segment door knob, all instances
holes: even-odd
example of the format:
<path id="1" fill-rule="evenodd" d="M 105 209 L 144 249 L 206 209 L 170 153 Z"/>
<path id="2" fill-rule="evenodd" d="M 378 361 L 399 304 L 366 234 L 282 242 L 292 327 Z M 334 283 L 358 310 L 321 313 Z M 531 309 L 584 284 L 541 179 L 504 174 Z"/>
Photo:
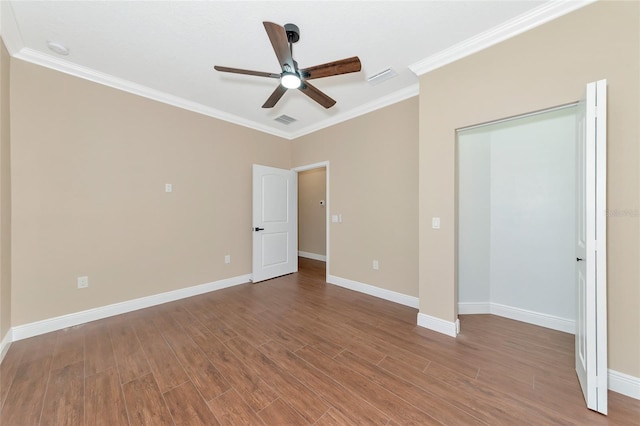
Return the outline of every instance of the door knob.
<path id="1" fill-rule="evenodd" d="M 264 228 L 256 227 L 255 226 L 254 231 L 260 231 L 264 230 Z"/>
<path id="2" fill-rule="evenodd" d="M 576 260 L 577 261 L 582 261 L 585 259 L 577 257 Z"/>

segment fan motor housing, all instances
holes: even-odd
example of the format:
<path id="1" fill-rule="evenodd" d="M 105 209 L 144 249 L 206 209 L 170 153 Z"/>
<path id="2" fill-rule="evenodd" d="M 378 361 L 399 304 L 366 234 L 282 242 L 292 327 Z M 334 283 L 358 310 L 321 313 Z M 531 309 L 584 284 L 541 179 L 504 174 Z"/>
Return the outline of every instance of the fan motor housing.
<path id="1" fill-rule="evenodd" d="M 300 38 L 300 33 L 299 28 L 295 24 L 289 23 L 284 25 L 284 28 L 286 32 L 289 43 L 296 43 Z"/>

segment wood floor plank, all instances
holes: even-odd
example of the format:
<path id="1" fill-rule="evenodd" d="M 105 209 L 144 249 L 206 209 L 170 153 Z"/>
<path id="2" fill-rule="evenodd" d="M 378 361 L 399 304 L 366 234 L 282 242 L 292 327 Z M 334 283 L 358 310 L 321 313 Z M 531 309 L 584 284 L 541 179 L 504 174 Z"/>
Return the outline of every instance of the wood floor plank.
<path id="1" fill-rule="evenodd" d="M 45 358 L 39 357 L 32 361 L 21 363 L 17 370 L 1 413 L 2 424 L 13 425 L 37 425 L 40 419 L 52 359 L 51 355 Z"/>
<path id="2" fill-rule="evenodd" d="M 348 426 L 353 424 L 351 420 L 346 417 L 334 408 L 333 407 L 325 413 L 313 426 Z"/>
<path id="3" fill-rule="evenodd" d="M 21 359 L 26 347 L 18 342 L 14 342 L 10 346 L 3 361 L 0 365 L 0 410 L 2 409 L 10 388 L 12 384 L 18 368 L 20 359 Z"/>
<path id="4" fill-rule="evenodd" d="M 263 425 L 264 423 L 261 419 L 246 403 L 238 394 L 235 390 L 231 389 L 213 400 L 209 401 L 208 405 L 215 414 L 220 423 L 224 426 L 245 425 Z"/>
<path id="5" fill-rule="evenodd" d="M 303 318 L 299 316 L 296 318 L 287 317 L 286 319 L 282 319 L 270 313 L 268 313 L 263 315 L 264 319 L 266 320 L 275 322 L 279 328 L 292 335 L 296 335 L 303 342 L 314 347 L 332 357 L 343 351 L 343 347 L 332 342 L 312 331 L 314 324 L 309 322 L 308 318 Z"/>
<path id="6" fill-rule="evenodd" d="M 164 335 L 179 361 L 192 382 L 207 401 L 217 397 L 231 388 L 229 382 L 211 362 L 206 355 L 190 337 L 186 334 L 184 330 L 166 329 Z"/>
<path id="7" fill-rule="evenodd" d="M 137 336 L 130 322 L 119 322 L 111 325 L 109 330 L 114 351 L 114 355 L 121 380 L 123 384 L 147 374 L 151 371 L 147 358 L 141 346 Z"/>
<path id="8" fill-rule="evenodd" d="M 404 400 L 381 386 L 313 348 L 307 346 L 294 353 L 357 395 L 366 400 L 372 405 L 391 418 L 407 424 L 437 425 L 441 424 L 427 413 L 408 403 Z"/>
<path id="9" fill-rule="evenodd" d="M 107 370 L 111 368 L 116 368 L 116 365 L 111 338 L 108 327 L 108 321 L 104 320 L 91 323 L 86 325 L 85 336 L 85 376 L 87 377 Z"/>
<path id="10" fill-rule="evenodd" d="M 424 373 L 425 374 L 435 377 L 442 382 L 475 395 L 478 400 L 495 405 L 497 401 L 512 413 L 525 418 L 529 411 L 526 406 L 532 407 L 532 402 L 524 398 L 518 398 L 516 394 L 509 394 L 485 385 L 458 372 L 435 363 L 431 363 Z M 565 416 L 561 413 L 553 413 L 546 407 L 539 407 L 535 412 L 535 416 L 529 416 L 529 420 L 533 421 L 536 424 L 571 424 L 572 420 L 570 416 Z"/>
<path id="11" fill-rule="evenodd" d="M 318 395 L 333 405 L 342 414 L 355 423 L 362 424 L 374 424 L 385 425 L 389 419 L 389 417 L 363 399 L 355 395 L 319 370 L 275 342 L 271 342 L 259 347 L 260 351 L 282 367 L 286 369 L 295 377 L 315 390 Z"/>
<path id="12" fill-rule="evenodd" d="M 71 327 L 61 330 L 58 335 L 53 355 L 52 370 L 58 369 L 80 362 L 84 362 L 85 328 L 81 325 L 79 326 Z"/>
<path id="13" fill-rule="evenodd" d="M 259 417 L 263 420 L 266 425 L 303 425 L 310 424 L 298 413 L 281 399 L 278 399 L 258 413 Z"/>
<path id="14" fill-rule="evenodd" d="M 224 344 L 211 335 L 206 327 L 199 323 L 194 323 L 186 330 L 196 343 L 202 350 L 221 373 L 228 383 L 242 395 L 244 399 L 254 411 L 258 411 L 264 408 L 278 398 L 278 394 L 266 383 L 257 374 L 230 351 Z"/>
<path id="15" fill-rule="evenodd" d="M 110 369 L 97 373 L 85 378 L 85 420 L 87 426 L 98 426 L 129 425 L 124 398 L 120 384 L 119 375 L 114 366 Z"/>
<path id="16" fill-rule="evenodd" d="M 215 426 L 220 424 L 215 417 L 207 404 L 191 382 L 187 382 L 165 393 L 164 394 L 165 400 L 176 425 L 180 425 L 195 426 L 199 425 L 208 426 Z"/>
<path id="17" fill-rule="evenodd" d="M 238 319 L 245 323 L 249 327 L 261 333 L 270 339 L 279 343 L 288 349 L 294 351 L 306 345 L 294 336 L 271 323 L 259 320 L 251 316 L 245 316 Z M 255 342 L 255 346 L 260 346 L 260 342 L 256 340 Z"/>
<path id="18" fill-rule="evenodd" d="M 280 367 L 266 356 L 243 339 L 239 337 L 226 342 L 226 344 L 245 364 L 251 367 L 265 382 L 270 384 L 277 391 L 281 398 L 295 409 L 307 422 L 312 423 L 316 422 L 331 407 L 318 394 L 311 390 L 286 371 Z"/>
<path id="19" fill-rule="evenodd" d="M 469 388 L 467 392 L 453 385 L 443 382 L 436 378 L 426 374 L 388 356 L 378 365 L 382 368 L 444 399 L 448 400 L 456 407 L 489 424 L 536 424 L 524 418 L 520 418 L 518 414 L 514 413 L 511 406 L 498 398 L 492 403 L 485 403 L 482 392 Z"/>
<path id="20" fill-rule="evenodd" d="M 57 331 L 33 337 L 22 340 L 19 342 L 21 346 L 24 346 L 23 354 L 19 362 L 21 363 L 25 363 L 42 358 L 48 358 L 52 356 L 57 342 L 58 336 L 60 332 Z"/>
<path id="21" fill-rule="evenodd" d="M 40 424 L 41 426 L 52 425 L 78 425 L 84 423 L 84 360 L 75 364 L 70 365 L 51 371 L 44 402 Z"/>
<path id="22" fill-rule="evenodd" d="M 152 374 L 148 374 L 144 376 L 129 382 L 122 385 L 126 405 L 130 423 L 134 425 L 148 425 L 152 426 L 161 425 L 173 425 L 174 423 L 162 395 L 159 390 Z"/>
<path id="23" fill-rule="evenodd" d="M 188 376 L 184 369 L 176 357 L 173 351 L 161 334 L 156 328 L 153 323 L 146 318 L 142 318 L 135 321 L 132 325 L 138 337 L 160 390 L 163 393 L 189 380 Z"/>
<path id="24" fill-rule="evenodd" d="M 445 400 L 402 379 L 375 365 L 371 364 L 349 352 L 345 351 L 334 359 L 340 363 L 393 393 L 414 406 L 425 412 L 438 421 L 444 424 L 456 425 L 460 424 L 469 425 L 480 425 L 485 423 L 450 404 Z"/>

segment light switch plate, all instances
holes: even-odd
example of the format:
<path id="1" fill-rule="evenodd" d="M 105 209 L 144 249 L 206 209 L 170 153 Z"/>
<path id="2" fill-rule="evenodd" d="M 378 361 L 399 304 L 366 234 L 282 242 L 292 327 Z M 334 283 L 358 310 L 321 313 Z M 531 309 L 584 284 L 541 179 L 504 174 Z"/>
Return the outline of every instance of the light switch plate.
<path id="1" fill-rule="evenodd" d="M 432 217 L 432 229 L 440 229 L 440 218 L 438 217 Z"/>

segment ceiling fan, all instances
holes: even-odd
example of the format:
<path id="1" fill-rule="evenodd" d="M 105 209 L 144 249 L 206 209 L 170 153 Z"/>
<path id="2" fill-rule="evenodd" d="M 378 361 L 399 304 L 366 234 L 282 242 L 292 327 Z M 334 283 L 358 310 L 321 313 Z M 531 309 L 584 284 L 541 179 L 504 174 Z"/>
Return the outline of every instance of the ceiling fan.
<path id="1" fill-rule="evenodd" d="M 308 80 L 361 71 L 361 63 L 357 56 L 302 69 L 298 69 L 298 65 L 292 56 L 292 45 L 298 41 L 300 36 L 299 28 L 293 24 L 286 24 L 284 27 L 271 22 L 263 22 L 266 31 L 282 69 L 282 73 L 274 73 L 255 71 L 219 66 L 213 67 L 217 71 L 280 79 L 280 84 L 262 106 L 262 108 L 273 108 L 288 89 L 297 89 L 326 108 L 331 107 L 337 102 L 309 83 Z"/>

